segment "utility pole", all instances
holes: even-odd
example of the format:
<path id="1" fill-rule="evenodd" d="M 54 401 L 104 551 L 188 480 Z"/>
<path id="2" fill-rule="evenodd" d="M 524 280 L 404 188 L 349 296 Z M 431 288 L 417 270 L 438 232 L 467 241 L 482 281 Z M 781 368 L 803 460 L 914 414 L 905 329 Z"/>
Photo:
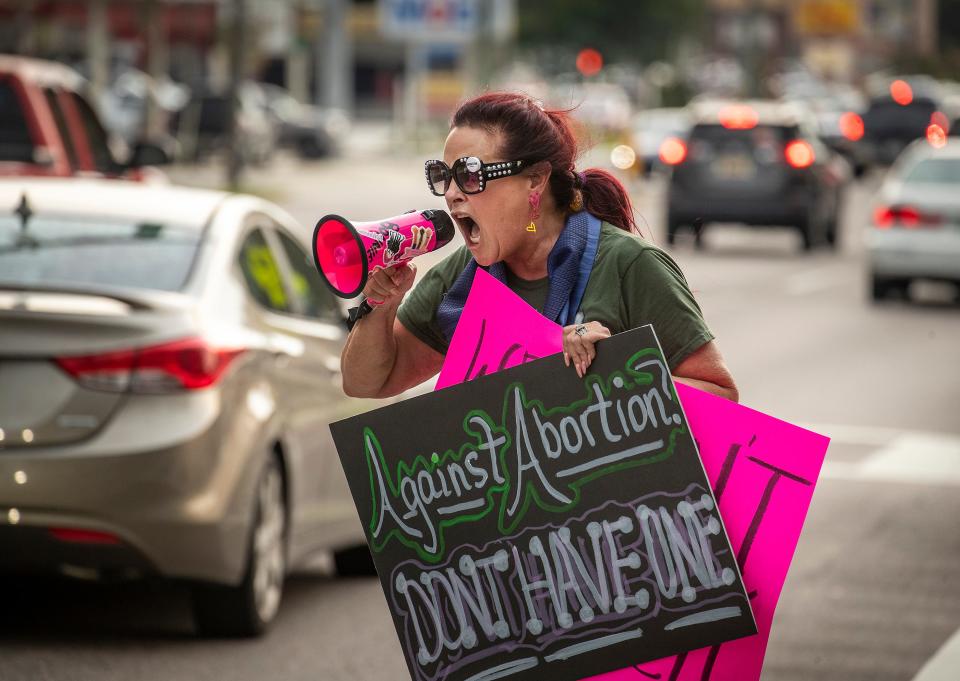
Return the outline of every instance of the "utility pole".
<path id="1" fill-rule="evenodd" d="M 937 17 L 938 13 L 937 0 L 917 0 L 915 4 L 915 34 L 917 55 L 924 57 L 935 57 L 938 51 L 938 24 Z"/>
<path id="2" fill-rule="evenodd" d="M 244 48 L 246 41 L 246 0 L 233 0 L 232 28 L 229 34 L 229 52 L 230 74 L 227 95 L 227 183 L 229 190 L 236 191 L 239 187 L 244 161 L 240 148 L 240 137 L 237 123 L 239 110 L 239 101 L 241 86 L 244 76 Z"/>

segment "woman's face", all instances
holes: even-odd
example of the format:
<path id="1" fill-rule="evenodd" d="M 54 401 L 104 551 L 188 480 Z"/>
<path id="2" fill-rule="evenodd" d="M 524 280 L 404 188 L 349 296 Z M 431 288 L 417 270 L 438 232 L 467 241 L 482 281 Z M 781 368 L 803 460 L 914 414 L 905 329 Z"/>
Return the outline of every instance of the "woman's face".
<path id="1" fill-rule="evenodd" d="M 529 197 L 531 180 L 522 174 L 495 179 L 486 183 L 484 191 L 476 194 L 464 194 L 455 181 L 451 181 L 445 197 L 450 214 L 455 220 L 477 264 L 485 266 L 520 255 L 523 249 L 532 245 L 529 233 L 524 230 L 530 219 Z M 475 127 L 453 127 L 445 143 L 443 159 L 449 167 L 459 158 L 473 156 L 477 157 L 484 163 L 516 160 L 502 157 L 499 152 L 501 136 Z"/>

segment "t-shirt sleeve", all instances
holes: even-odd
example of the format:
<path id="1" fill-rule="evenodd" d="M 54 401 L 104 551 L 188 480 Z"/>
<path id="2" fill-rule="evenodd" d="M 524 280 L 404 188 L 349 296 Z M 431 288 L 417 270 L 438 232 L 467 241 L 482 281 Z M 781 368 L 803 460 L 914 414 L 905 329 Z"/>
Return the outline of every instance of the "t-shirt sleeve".
<path id="1" fill-rule="evenodd" d="M 652 323 L 669 366 L 672 371 L 693 352 L 714 338 L 693 295 L 681 270 L 668 254 L 653 248 L 647 248 L 642 251 L 627 268 L 624 274 L 622 291 L 630 329 Z"/>
<path id="2" fill-rule="evenodd" d="M 443 297 L 456 280 L 468 260 L 459 250 L 446 258 L 428 271 L 412 290 L 408 294 L 398 310 L 397 317 L 407 330 L 420 340 L 438 352 L 446 354 L 450 343 L 437 322 L 437 311 Z"/>

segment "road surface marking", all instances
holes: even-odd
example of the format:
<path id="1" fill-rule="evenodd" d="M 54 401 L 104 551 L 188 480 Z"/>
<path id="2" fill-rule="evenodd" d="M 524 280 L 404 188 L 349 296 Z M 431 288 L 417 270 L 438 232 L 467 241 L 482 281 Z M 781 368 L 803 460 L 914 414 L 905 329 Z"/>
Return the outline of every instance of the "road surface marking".
<path id="1" fill-rule="evenodd" d="M 954 681 L 957 677 L 957 671 L 960 667 L 960 628 L 953 635 L 924 665 L 912 681 Z"/>
<path id="2" fill-rule="evenodd" d="M 838 426 L 809 426 L 809 429 L 830 437 L 832 442 L 839 444 L 875 445 L 879 448 L 859 461 L 832 461 L 828 459 L 824 464 L 821 478 L 828 479 L 912 483 L 916 484 L 960 486 L 960 436 L 949 434 L 876 427 Z"/>

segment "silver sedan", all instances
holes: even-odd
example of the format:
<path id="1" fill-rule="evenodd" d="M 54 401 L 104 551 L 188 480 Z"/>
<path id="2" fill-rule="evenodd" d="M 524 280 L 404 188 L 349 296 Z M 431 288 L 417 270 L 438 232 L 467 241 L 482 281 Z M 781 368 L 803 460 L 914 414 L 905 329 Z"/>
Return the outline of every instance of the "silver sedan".
<path id="1" fill-rule="evenodd" d="M 358 405 L 340 392 L 339 356 L 345 336 L 342 311 L 313 268 L 307 231 L 276 206 L 257 198 L 216 192 L 93 180 L 0 180 L 0 567 L 20 571 L 51 570 L 78 577 L 126 577 L 146 575 L 192 580 L 197 629 L 212 634 L 252 635 L 264 630 L 277 613 L 285 573 L 318 549 L 334 550 L 341 570 L 372 570 L 359 521 L 328 430 L 328 423 L 356 412 Z"/>
<path id="2" fill-rule="evenodd" d="M 908 297 L 910 283 L 917 279 L 947 281 L 960 285 L 960 140 L 951 139 L 943 146 L 938 148 L 923 140 L 916 141 L 900 156 L 889 172 L 879 192 L 867 237 L 870 294 L 873 300 L 883 300 L 891 294 Z"/>

